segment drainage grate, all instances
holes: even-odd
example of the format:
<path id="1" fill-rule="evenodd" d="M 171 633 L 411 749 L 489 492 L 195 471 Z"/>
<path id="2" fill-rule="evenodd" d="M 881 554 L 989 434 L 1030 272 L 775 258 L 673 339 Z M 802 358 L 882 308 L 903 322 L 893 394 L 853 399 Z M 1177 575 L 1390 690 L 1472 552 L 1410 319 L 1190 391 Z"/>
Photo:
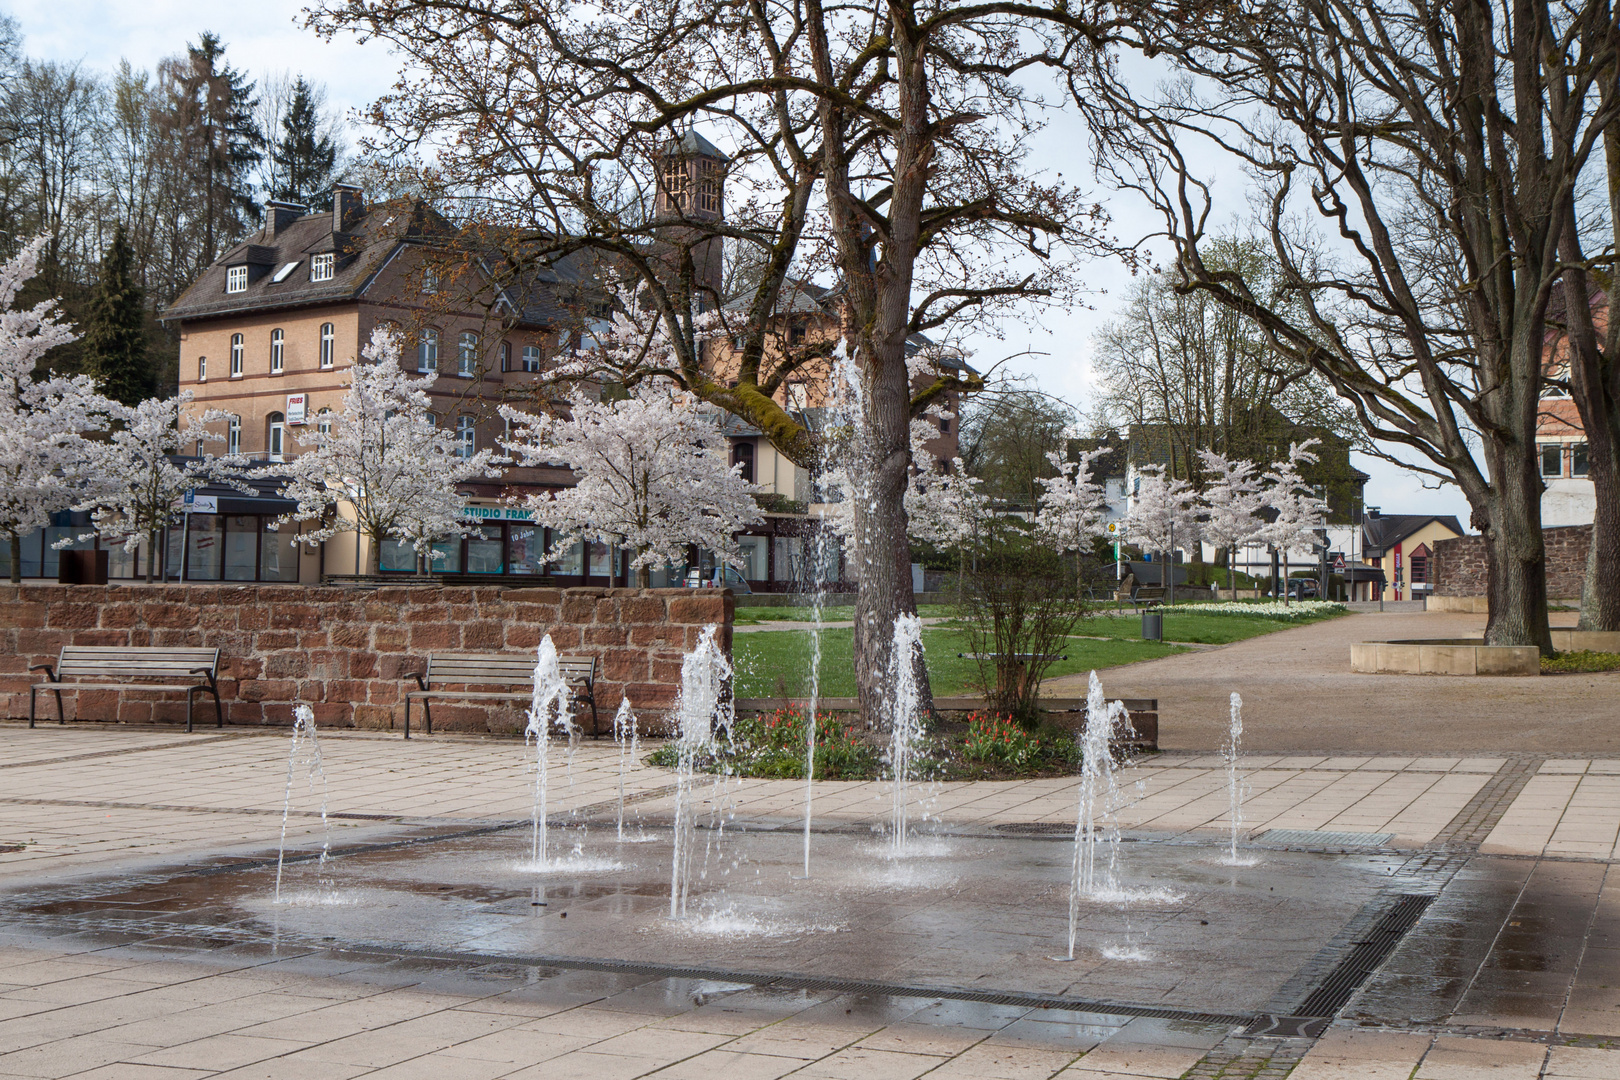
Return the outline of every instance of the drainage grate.
<path id="1" fill-rule="evenodd" d="M 1018 835 L 1058 835 L 1073 836 L 1076 832 L 1075 824 L 1037 822 L 1015 822 L 994 825 L 993 830 L 998 833 Z"/>
<path id="2" fill-rule="evenodd" d="M 1257 838 L 1260 843 L 1305 847 L 1360 847 L 1375 848 L 1385 846 L 1394 836 L 1390 833 L 1371 833 L 1344 831 L 1298 830 L 1271 829 Z"/>
<path id="3" fill-rule="evenodd" d="M 1349 954 L 1331 971 L 1323 982 L 1310 994 L 1296 1011 L 1296 1015 L 1312 1017 L 1332 1017 L 1346 1004 L 1353 993 L 1394 950 L 1404 936 L 1418 921 L 1435 896 L 1427 894 L 1407 894 L 1401 896 L 1373 928 L 1366 939 L 1356 942 Z"/>

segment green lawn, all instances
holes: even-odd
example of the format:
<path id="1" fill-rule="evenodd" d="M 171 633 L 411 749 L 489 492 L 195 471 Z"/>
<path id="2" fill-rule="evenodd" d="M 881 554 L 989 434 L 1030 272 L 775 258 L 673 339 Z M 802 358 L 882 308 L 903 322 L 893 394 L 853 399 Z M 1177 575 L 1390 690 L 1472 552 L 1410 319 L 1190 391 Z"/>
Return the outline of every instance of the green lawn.
<path id="1" fill-rule="evenodd" d="M 734 621 L 738 625 L 757 625 L 761 623 L 785 621 L 792 622 L 807 622 L 811 620 L 811 610 L 810 606 L 796 607 L 749 607 L 737 606 Z M 853 621 L 855 608 L 851 605 L 824 607 L 822 616 L 823 622 Z M 954 608 L 944 605 L 924 605 L 918 608 L 921 617 L 948 617 L 955 614 Z"/>
<path id="2" fill-rule="evenodd" d="M 1195 605 L 1188 605 L 1187 609 L 1164 608 L 1164 640 L 1205 644 L 1225 644 L 1341 616 L 1347 612 L 1287 620 L 1235 614 L 1197 614 Z M 1078 635 L 1124 640 L 1139 639 L 1141 634 L 1141 615 L 1135 612 L 1099 613 L 1081 623 L 1074 632 Z"/>
<path id="3" fill-rule="evenodd" d="M 739 633 L 733 637 L 733 654 L 736 671 L 736 694 L 740 697 L 804 697 L 810 654 L 810 635 L 805 631 L 782 631 Z M 956 655 L 970 650 L 966 632 L 940 627 L 923 629 L 923 637 L 934 694 L 950 696 L 980 694 L 978 663 Z M 1178 646 L 1121 638 L 1110 640 L 1072 639 L 1065 651 L 1069 659 L 1054 663 L 1045 674 L 1049 678 L 1186 652 Z M 836 629 L 822 632 L 821 695 L 828 697 L 852 697 L 857 694 L 852 659 L 852 630 Z"/>

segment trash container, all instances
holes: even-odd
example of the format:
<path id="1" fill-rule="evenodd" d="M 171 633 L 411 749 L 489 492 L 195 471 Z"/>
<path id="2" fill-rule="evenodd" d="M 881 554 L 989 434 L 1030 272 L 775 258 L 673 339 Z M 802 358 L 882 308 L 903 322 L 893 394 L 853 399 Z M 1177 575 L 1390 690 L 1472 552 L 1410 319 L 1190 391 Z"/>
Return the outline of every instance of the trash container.
<path id="1" fill-rule="evenodd" d="M 1145 611 L 1142 617 L 1142 638 L 1146 640 L 1163 641 L 1163 632 L 1162 613 L 1158 611 Z"/>

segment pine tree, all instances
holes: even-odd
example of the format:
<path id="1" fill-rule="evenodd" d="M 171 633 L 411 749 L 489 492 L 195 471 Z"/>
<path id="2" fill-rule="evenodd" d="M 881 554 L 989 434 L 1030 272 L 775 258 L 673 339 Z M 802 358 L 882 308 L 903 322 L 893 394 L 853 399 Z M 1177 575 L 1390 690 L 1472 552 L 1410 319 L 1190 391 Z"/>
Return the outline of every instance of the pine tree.
<path id="1" fill-rule="evenodd" d="M 320 130 L 320 93 L 299 76 L 281 123 L 283 133 L 276 146 L 276 156 L 281 165 L 281 180 L 272 197 L 315 207 L 317 198 L 326 195 L 335 179 L 336 148 L 330 136 Z"/>
<path id="2" fill-rule="evenodd" d="M 148 397 L 154 390 L 155 375 L 148 357 L 145 325 L 144 296 L 136 280 L 135 258 L 121 223 L 101 261 L 99 280 L 90 297 L 84 335 L 87 370 L 99 381 L 102 394 L 131 407 Z"/>

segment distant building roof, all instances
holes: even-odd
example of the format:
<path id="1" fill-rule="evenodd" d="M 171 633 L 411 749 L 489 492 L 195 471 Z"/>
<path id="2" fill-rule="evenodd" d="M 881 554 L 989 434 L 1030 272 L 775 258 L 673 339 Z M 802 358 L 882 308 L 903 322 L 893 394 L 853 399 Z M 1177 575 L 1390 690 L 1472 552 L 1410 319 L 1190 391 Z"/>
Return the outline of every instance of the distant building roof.
<path id="1" fill-rule="evenodd" d="M 1368 513 L 1364 516 L 1362 524 L 1365 555 L 1371 558 L 1379 558 L 1390 548 L 1414 534 L 1432 522 L 1448 529 L 1458 536 L 1464 535 L 1464 531 L 1455 515 L 1389 515 Z"/>

